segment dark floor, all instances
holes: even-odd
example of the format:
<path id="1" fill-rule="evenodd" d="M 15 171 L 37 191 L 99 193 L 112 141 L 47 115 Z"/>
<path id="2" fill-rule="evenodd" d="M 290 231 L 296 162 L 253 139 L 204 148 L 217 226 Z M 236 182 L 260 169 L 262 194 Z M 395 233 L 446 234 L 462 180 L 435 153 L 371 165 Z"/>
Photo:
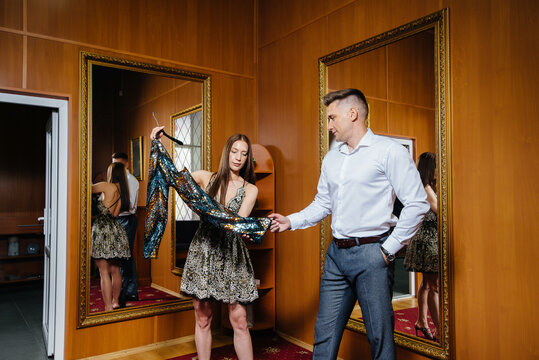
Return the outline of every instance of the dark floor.
<path id="1" fill-rule="evenodd" d="M 43 281 L 31 284 L 27 284 L 20 286 L 0 287 L 0 360 L 42 360 L 47 359 L 45 347 L 42 332 L 42 321 Z"/>

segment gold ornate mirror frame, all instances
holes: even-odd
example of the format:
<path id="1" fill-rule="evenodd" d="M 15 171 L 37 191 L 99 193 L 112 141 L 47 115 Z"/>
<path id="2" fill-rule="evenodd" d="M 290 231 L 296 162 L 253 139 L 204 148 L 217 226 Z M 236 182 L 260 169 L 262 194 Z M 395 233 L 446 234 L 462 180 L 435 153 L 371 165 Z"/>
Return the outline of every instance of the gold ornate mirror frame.
<path id="1" fill-rule="evenodd" d="M 450 269 L 452 229 L 451 210 L 451 144 L 449 76 L 449 13 L 448 8 L 440 11 L 325 56 L 319 59 L 319 113 L 320 165 L 329 148 L 329 140 L 325 107 L 322 100 L 323 96 L 328 92 L 328 67 L 335 64 L 413 35 L 426 30 L 434 30 L 435 112 L 435 132 L 436 139 L 439 212 L 438 216 L 440 269 L 439 285 L 440 297 L 440 326 L 441 330 L 440 343 L 436 343 L 395 331 L 395 341 L 399 345 L 425 355 L 435 358 L 446 359 L 450 357 L 452 338 L 451 305 L 450 301 L 451 295 Z M 331 241 L 330 220 L 326 218 L 321 224 L 320 231 L 320 276 L 322 276 L 326 250 Z M 347 329 L 362 333 L 366 333 L 364 321 L 350 318 L 347 324 Z"/>
<path id="2" fill-rule="evenodd" d="M 80 71 L 80 132 L 80 215 L 81 219 L 80 228 L 79 257 L 79 295 L 78 328 L 150 316 L 177 311 L 192 309 L 192 300 L 185 298 L 154 305 L 143 305 L 124 308 L 110 312 L 101 312 L 94 314 L 90 314 L 89 309 L 90 285 L 90 270 L 91 258 L 90 254 L 91 212 L 91 200 L 92 138 L 92 69 L 95 65 L 196 82 L 201 83 L 202 91 L 201 96 L 204 120 L 206 124 L 206 135 L 210 137 L 211 91 L 211 76 L 206 74 L 107 56 L 82 51 L 80 55 L 81 66 Z"/>

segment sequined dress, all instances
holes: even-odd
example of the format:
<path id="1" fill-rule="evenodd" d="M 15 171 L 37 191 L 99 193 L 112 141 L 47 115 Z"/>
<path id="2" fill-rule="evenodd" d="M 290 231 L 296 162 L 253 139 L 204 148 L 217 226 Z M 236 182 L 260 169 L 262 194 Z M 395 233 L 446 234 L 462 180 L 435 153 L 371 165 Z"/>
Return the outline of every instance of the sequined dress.
<path id="1" fill-rule="evenodd" d="M 404 267 L 409 271 L 436 273 L 438 272 L 438 243 L 437 220 L 437 215 L 431 210 L 429 210 L 426 215 L 418 231 L 410 241 L 406 251 L 404 262 Z"/>
<path id="2" fill-rule="evenodd" d="M 182 276 L 181 287 L 182 294 L 200 299 L 212 299 L 228 303 L 249 303 L 258 298 L 257 288 L 255 282 L 254 273 L 247 248 L 241 236 L 232 232 L 217 228 L 206 221 L 201 220 L 199 227 L 192 240 L 188 253 Z M 245 186 L 239 188 L 236 194 L 228 203 L 226 207 L 236 213 L 240 208 L 245 195 Z M 207 189 L 212 185 L 210 181 Z"/>
<path id="3" fill-rule="evenodd" d="M 130 250 L 127 236 L 125 230 L 111 213 L 107 207 L 103 204 L 101 200 L 98 200 L 97 208 L 98 210 L 98 214 L 91 227 L 91 257 L 98 259 L 107 259 L 130 258 Z"/>

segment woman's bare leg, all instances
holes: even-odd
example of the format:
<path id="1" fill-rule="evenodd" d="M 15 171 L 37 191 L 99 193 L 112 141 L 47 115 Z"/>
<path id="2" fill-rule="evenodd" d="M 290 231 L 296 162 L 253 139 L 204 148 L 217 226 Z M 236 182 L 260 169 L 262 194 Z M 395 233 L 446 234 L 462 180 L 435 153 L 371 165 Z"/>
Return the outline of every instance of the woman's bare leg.
<path id="1" fill-rule="evenodd" d="M 120 307 L 119 302 L 119 296 L 121 291 L 122 285 L 122 279 L 120 270 L 120 266 L 116 265 L 109 263 L 109 271 L 112 277 L 112 307 L 114 308 L 118 308 Z"/>
<path id="2" fill-rule="evenodd" d="M 106 259 L 97 259 L 96 264 L 99 270 L 100 274 L 100 281 L 102 296 L 105 306 L 105 311 L 109 311 L 113 310 L 112 303 L 112 285 L 109 270 L 109 265 Z"/>
<path id="3" fill-rule="evenodd" d="M 424 274 L 425 279 L 428 284 L 428 306 L 431 317 L 436 328 L 435 334 L 438 334 L 439 330 L 439 291 L 438 274 L 434 273 Z"/>
<path id="4" fill-rule="evenodd" d="M 211 323 L 213 314 L 213 310 L 211 306 L 211 302 L 208 300 L 200 300 L 193 298 L 193 302 L 195 311 L 195 341 L 198 357 L 199 360 L 209 360 L 211 353 L 212 336 L 211 331 Z"/>
<path id="5" fill-rule="evenodd" d="M 234 347 L 239 360 L 253 360 L 253 352 L 250 334 L 247 323 L 247 315 L 246 306 L 238 303 L 229 304 L 228 308 L 229 312 L 229 319 L 234 331 Z"/>
<path id="6" fill-rule="evenodd" d="M 422 276 L 422 280 L 420 285 L 418 289 L 418 296 L 417 294 L 418 302 L 418 319 L 416 323 L 417 327 L 424 328 L 428 328 L 427 313 L 428 309 L 427 304 L 428 289 L 428 285 L 426 282 L 425 275 L 423 272 Z"/>

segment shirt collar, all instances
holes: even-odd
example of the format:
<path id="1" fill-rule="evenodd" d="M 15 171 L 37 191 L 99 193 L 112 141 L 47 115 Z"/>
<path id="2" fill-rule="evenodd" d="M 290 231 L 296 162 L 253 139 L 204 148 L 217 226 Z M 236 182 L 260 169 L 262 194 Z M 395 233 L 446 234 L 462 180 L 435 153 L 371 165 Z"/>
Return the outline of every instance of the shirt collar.
<path id="1" fill-rule="evenodd" d="M 372 145 L 374 141 L 374 134 L 370 128 L 368 128 L 367 131 L 358 144 L 352 151 L 349 151 L 348 145 L 346 143 L 342 143 L 339 147 L 339 151 L 344 154 L 350 154 L 354 153 L 358 151 L 359 147 L 364 147 Z"/>

